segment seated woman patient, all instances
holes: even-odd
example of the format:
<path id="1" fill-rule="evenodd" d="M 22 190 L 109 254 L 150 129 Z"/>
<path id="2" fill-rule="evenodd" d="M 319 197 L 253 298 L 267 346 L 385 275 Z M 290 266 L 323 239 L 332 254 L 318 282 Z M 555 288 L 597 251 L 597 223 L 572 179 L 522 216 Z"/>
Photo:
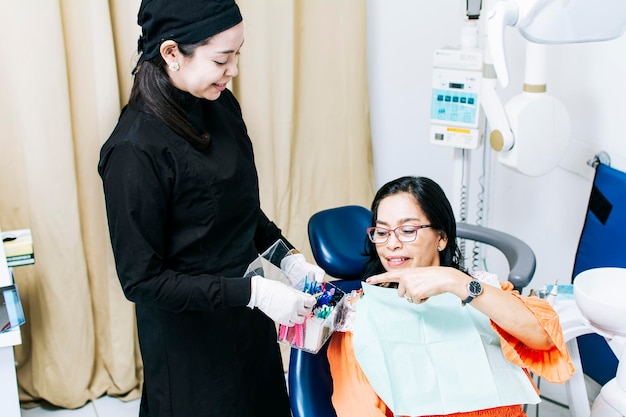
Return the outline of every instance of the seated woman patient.
<path id="1" fill-rule="evenodd" d="M 332 401 L 338 416 L 483 416 L 516 417 L 525 416 L 522 405 L 539 403 L 538 391 L 530 377 L 529 371 L 553 383 L 562 383 L 569 379 L 574 371 L 565 343 L 557 314 L 545 300 L 520 295 L 509 281 L 499 281 L 495 275 L 484 272 L 466 273 L 460 265 L 460 252 L 456 240 L 456 224 L 451 206 L 440 186 L 430 179 L 422 177 L 403 177 L 385 184 L 377 193 L 372 204 L 372 227 L 367 229 L 369 259 L 367 264 L 362 291 L 350 300 L 353 310 L 344 331 L 333 333 L 327 353 L 334 385 Z"/>

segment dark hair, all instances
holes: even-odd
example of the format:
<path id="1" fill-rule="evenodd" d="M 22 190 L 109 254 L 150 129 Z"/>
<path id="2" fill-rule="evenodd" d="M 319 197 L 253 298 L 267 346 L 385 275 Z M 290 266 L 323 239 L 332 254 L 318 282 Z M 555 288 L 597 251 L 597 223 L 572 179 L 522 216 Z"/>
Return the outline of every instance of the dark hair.
<path id="1" fill-rule="evenodd" d="M 424 177 L 406 176 L 391 181 L 382 186 L 376 193 L 371 207 L 372 215 L 372 226 L 376 226 L 379 203 L 385 198 L 400 193 L 408 193 L 412 195 L 432 226 L 433 230 L 438 231 L 449 240 L 445 248 L 439 253 L 441 266 L 448 266 L 463 270 L 460 265 L 461 253 L 456 241 L 456 223 L 451 205 L 445 194 L 439 185 L 431 179 Z M 368 244 L 365 252 L 368 257 L 363 278 L 385 272 L 375 248 L 374 244 L 367 240 Z"/>
<path id="2" fill-rule="evenodd" d="M 166 63 L 160 54 L 150 59 L 140 62 L 133 71 L 134 81 L 130 96 L 129 103 L 131 107 L 139 108 L 145 105 L 151 113 L 161 120 L 173 131 L 182 137 L 197 149 L 204 149 L 208 147 L 210 135 L 206 132 L 198 132 L 188 120 L 183 110 L 176 100 L 175 95 L 176 90 L 171 81 L 165 69 Z M 209 42 L 210 38 L 192 45 L 186 45 L 178 44 L 178 48 L 182 55 L 188 58 L 192 57 L 197 47 L 205 45 Z"/>

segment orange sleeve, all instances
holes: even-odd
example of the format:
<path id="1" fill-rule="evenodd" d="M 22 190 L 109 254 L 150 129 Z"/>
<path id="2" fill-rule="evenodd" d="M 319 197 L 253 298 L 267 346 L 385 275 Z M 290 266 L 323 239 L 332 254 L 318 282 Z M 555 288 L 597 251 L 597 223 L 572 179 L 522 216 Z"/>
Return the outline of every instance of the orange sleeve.
<path id="1" fill-rule="evenodd" d="M 575 370 L 570 358 L 563 335 L 558 314 L 546 300 L 537 297 L 523 296 L 513 289 L 513 284 L 507 281 L 499 283 L 504 291 L 509 291 L 520 299 L 539 321 L 544 329 L 551 339 L 554 345 L 550 350 L 545 351 L 530 349 L 492 321 L 491 325 L 500 337 L 503 352 L 506 358 L 512 363 L 528 370 L 552 383 L 564 383 L 572 376 Z"/>
<path id="2" fill-rule="evenodd" d="M 332 403 L 338 417 L 393 417 L 393 414 L 376 394 L 356 360 L 353 349 L 351 332 L 336 332 L 332 334 L 327 352 L 333 383 Z"/>

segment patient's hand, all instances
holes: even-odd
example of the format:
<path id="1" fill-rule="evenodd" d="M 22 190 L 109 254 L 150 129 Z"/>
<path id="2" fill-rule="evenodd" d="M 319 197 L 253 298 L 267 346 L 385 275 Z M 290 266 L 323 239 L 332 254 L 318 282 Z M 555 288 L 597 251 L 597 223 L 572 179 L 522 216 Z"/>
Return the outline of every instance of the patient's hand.
<path id="1" fill-rule="evenodd" d="M 371 284 L 390 283 L 398 283 L 398 296 L 403 297 L 411 302 L 420 303 L 427 301 L 429 298 L 447 292 L 453 293 L 460 298 L 464 298 L 465 296 L 467 282 L 471 280 L 470 276 L 454 268 L 436 266 L 430 267 L 400 268 L 388 271 L 384 273 L 367 278 L 366 281 Z"/>

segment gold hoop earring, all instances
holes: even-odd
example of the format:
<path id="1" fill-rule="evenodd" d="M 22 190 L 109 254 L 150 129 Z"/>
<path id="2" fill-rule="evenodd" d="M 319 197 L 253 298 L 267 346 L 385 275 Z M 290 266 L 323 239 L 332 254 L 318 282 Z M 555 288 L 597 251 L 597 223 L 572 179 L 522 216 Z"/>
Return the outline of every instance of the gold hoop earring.
<path id="1" fill-rule="evenodd" d="M 168 65 L 169 69 L 174 72 L 178 71 L 180 68 L 179 63 L 175 61 L 168 63 Z"/>

